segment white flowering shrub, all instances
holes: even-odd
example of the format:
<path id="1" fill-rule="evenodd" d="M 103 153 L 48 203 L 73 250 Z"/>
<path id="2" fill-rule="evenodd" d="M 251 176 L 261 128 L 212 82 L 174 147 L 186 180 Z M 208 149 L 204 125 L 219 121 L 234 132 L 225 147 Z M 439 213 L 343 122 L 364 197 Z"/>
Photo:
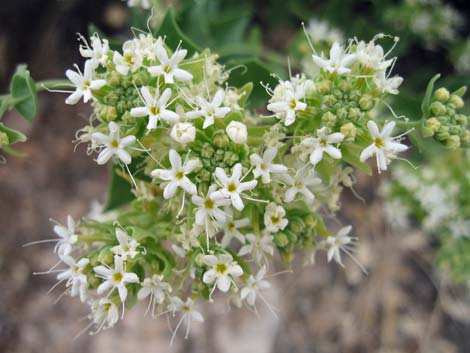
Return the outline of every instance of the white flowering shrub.
<path id="1" fill-rule="evenodd" d="M 409 166 L 401 166 L 393 170 L 391 180 L 381 185 L 381 192 L 384 199 L 384 205 L 386 218 L 391 227 L 398 235 L 415 228 L 420 228 L 427 234 L 437 240 L 438 248 L 436 259 L 437 263 L 451 275 L 458 282 L 468 283 L 470 264 L 470 176 L 468 172 L 468 164 L 469 158 L 468 151 L 459 150 L 442 157 L 435 158 L 422 168 L 416 169 Z"/>

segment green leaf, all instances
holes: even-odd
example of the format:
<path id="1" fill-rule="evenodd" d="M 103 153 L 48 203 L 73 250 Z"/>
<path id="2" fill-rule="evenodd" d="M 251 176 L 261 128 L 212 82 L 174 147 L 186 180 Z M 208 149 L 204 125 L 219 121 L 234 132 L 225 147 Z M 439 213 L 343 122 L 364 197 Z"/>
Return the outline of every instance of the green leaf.
<path id="1" fill-rule="evenodd" d="M 37 104 L 37 97 L 36 86 L 25 64 L 18 66 L 16 71 L 12 78 L 10 85 L 10 93 L 14 103 L 15 110 L 25 118 L 30 121 L 36 116 L 38 107 Z"/>
<path id="2" fill-rule="evenodd" d="M 421 106 L 421 110 L 424 118 L 427 118 L 429 115 L 429 107 L 434 87 L 435 82 L 439 79 L 441 75 L 440 74 L 436 74 L 430 81 L 427 86 L 425 93 L 425 95 Z"/>
<path id="3" fill-rule="evenodd" d="M 253 83 L 251 82 L 247 83 L 244 86 L 240 88 L 239 93 L 241 96 L 238 103 L 241 107 L 244 107 L 253 90 Z"/>
<path id="4" fill-rule="evenodd" d="M 257 108 L 265 105 L 269 98 L 269 95 L 261 84 L 268 84 L 272 87 L 277 86 L 277 79 L 271 75 L 271 71 L 262 63 L 256 59 L 247 60 L 239 62 L 233 61 L 227 64 L 228 68 L 237 68 L 231 71 L 230 76 L 228 80 L 229 84 L 238 87 L 240 87 L 250 82 L 253 83 L 253 88 L 250 100 L 248 102 L 247 106 L 250 108 Z"/>
<path id="5" fill-rule="evenodd" d="M 361 170 L 370 176 L 372 173 L 371 169 L 369 165 L 365 163 L 360 161 L 360 154 L 363 148 L 355 144 L 349 143 L 343 143 L 341 146 L 342 155 L 342 159 L 351 165 Z"/>
<path id="6" fill-rule="evenodd" d="M 165 44 L 169 46 L 173 50 L 178 47 L 181 41 L 182 47 L 188 50 L 188 54 L 191 55 L 195 52 L 200 52 L 201 48 L 182 32 L 180 28 L 177 24 L 171 6 L 167 11 L 163 20 L 162 24 L 157 32 L 157 36 L 165 37 Z"/>
<path id="7" fill-rule="evenodd" d="M 108 190 L 106 203 L 105 204 L 104 211 L 112 210 L 126 204 L 135 199 L 135 195 L 131 192 L 132 186 L 130 182 L 120 176 L 116 171 L 120 171 L 120 167 L 117 165 L 113 165 L 112 168 L 110 177 Z"/>
<path id="8" fill-rule="evenodd" d="M 27 139 L 25 135 L 18 131 L 7 127 L 2 123 L 0 121 L 0 132 L 2 132 L 6 134 L 8 138 L 8 143 L 9 145 L 13 144 L 17 142 L 23 142 Z"/>

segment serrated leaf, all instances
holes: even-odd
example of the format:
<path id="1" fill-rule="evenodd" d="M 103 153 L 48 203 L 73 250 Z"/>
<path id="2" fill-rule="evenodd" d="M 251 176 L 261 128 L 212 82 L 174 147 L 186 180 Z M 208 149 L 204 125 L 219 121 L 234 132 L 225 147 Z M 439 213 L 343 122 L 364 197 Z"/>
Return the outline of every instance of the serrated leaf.
<path id="1" fill-rule="evenodd" d="M 36 86 L 25 64 L 18 66 L 16 71 L 12 78 L 10 85 L 10 93 L 14 103 L 14 109 L 27 120 L 31 121 L 37 115 L 37 95 Z"/>
<path id="2" fill-rule="evenodd" d="M 429 107 L 434 87 L 435 82 L 439 79 L 441 75 L 440 74 L 436 74 L 429 82 L 426 89 L 424 98 L 422 102 L 421 109 L 424 118 L 427 118 L 429 115 Z"/>

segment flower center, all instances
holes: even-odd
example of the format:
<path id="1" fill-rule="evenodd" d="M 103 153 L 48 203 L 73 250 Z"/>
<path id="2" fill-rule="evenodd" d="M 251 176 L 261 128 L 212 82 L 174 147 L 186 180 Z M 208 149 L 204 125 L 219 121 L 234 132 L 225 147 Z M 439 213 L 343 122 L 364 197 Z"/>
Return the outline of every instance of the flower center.
<path id="1" fill-rule="evenodd" d="M 90 87 L 91 83 L 90 80 L 85 80 L 84 83 L 84 87 L 86 88 Z"/>
<path id="2" fill-rule="evenodd" d="M 328 142 L 326 138 L 321 138 L 320 140 L 320 144 L 323 148 L 324 147 L 328 145 Z"/>
<path id="3" fill-rule="evenodd" d="M 185 175 L 184 172 L 180 170 L 181 171 L 176 172 L 175 174 L 175 178 L 178 179 L 183 179 L 184 175 Z"/>
<path id="4" fill-rule="evenodd" d="M 204 203 L 205 208 L 208 209 L 213 209 L 214 207 L 214 201 L 212 200 L 213 199 L 207 198 Z"/>
<path id="5" fill-rule="evenodd" d="M 292 99 L 289 104 L 290 108 L 295 109 L 297 104 L 295 99 Z"/>
<path id="6" fill-rule="evenodd" d="M 216 272 L 222 275 L 226 272 L 228 268 L 226 264 L 222 263 L 218 263 L 215 268 Z"/>
<path id="7" fill-rule="evenodd" d="M 169 73 L 171 70 L 171 65 L 165 64 L 163 69 L 165 73 Z"/>
<path id="8" fill-rule="evenodd" d="M 111 147 L 116 148 L 120 147 L 119 146 L 119 142 L 115 139 L 113 139 L 110 143 Z"/>
<path id="9" fill-rule="evenodd" d="M 116 282 L 120 283 L 122 281 L 123 277 L 122 273 L 120 272 L 118 272 L 113 275 L 113 280 Z"/>
<path id="10" fill-rule="evenodd" d="M 279 223 L 280 220 L 278 216 L 272 216 L 271 219 L 272 224 L 276 224 Z"/>
<path id="11" fill-rule="evenodd" d="M 237 185 L 234 183 L 232 182 L 227 185 L 227 190 L 230 192 L 235 192 L 237 188 Z"/>
<path id="12" fill-rule="evenodd" d="M 300 181 L 296 181 L 294 185 L 296 188 L 300 188 L 299 189 L 304 187 L 304 183 Z"/>
<path id="13" fill-rule="evenodd" d="M 133 65 L 134 64 L 134 60 L 132 55 L 130 54 L 125 54 L 124 57 L 124 61 L 130 65 Z"/>
<path id="14" fill-rule="evenodd" d="M 385 147 L 385 144 L 382 138 L 381 137 L 377 137 L 376 139 L 375 137 L 375 144 L 377 148 L 381 149 Z"/>
<path id="15" fill-rule="evenodd" d="M 151 114 L 154 115 L 158 115 L 160 112 L 160 107 L 158 107 L 154 105 L 150 106 L 150 110 L 149 108 Z"/>
<path id="16" fill-rule="evenodd" d="M 264 170 L 264 171 L 268 169 L 268 164 L 264 162 L 262 162 L 260 166 L 261 169 Z"/>
<path id="17" fill-rule="evenodd" d="M 190 311 L 190 307 L 187 305 L 183 305 L 182 308 L 183 311 L 188 312 Z"/>

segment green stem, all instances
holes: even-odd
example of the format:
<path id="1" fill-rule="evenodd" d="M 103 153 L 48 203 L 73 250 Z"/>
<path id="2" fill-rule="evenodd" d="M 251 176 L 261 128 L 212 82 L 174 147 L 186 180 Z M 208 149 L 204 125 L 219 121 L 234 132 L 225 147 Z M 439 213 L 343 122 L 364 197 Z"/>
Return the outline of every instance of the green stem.
<path id="1" fill-rule="evenodd" d="M 102 235 L 80 235 L 78 239 L 83 242 L 88 242 L 101 241 L 105 242 L 110 240 L 110 238 Z"/>
<path id="2" fill-rule="evenodd" d="M 52 79 L 50 80 L 46 80 L 37 82 L 36 85 L 36 91 L 39 92 L 49 89 L 69 89 L 73 86 L 72 85 L 69 80 L 61 79 Z"/>
<path id="3" fill-rule="evenodd" d="M 402 129 L 406 129 L 417 128 L 421 126 L 422 122 L 422 120 L 419 120 L 415 121 L 406 121 L 408 122 L 402 121 L 397 121 L 397 126 Z"/>

